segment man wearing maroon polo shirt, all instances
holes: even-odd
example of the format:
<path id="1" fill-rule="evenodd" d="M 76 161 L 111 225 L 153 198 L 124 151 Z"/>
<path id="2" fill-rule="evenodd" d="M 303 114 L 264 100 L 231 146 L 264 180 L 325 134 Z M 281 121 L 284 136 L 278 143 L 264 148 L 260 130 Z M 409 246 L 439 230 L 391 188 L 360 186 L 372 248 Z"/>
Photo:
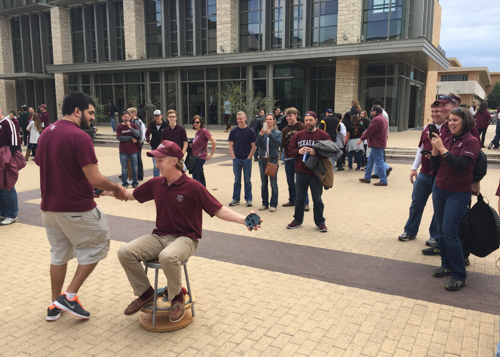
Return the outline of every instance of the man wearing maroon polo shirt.
<path id="1" fill-rule="evenodd" d="M 109 248 L 109 234 L 106 216 L 96 205 L 94 198 L 94 187 L 104 190 L 112 191 L 117 199 L 125 199 L 125 189 L 111 182 L 99 172 L 93 144 L 89 136 L 81 129 L 89 127 L 89 121 L 94 118 L 95 103 L 92 98 L 81 92 L 73 92 L 63 99 L 62 112 L 63 118 L 46 128 L 39 140 L 35 163 L 40 166 L 41 209 L 43 222 L 51 248 L 51 262 L 50 271 L 52 294 L 52 302 L 48 309 L 46 321 L 56 321 L 64 311 L 86 320 L 91 316 L 80 304 L 77 294 L 81 286 L 100 260 L 106 258 Z M 78 267 L 72 280 L 65 292 L 61 294 L 66 274 L 68 261 L 77 256 Z"/>
<path id="2" fill-rule="evenodd" d="M 49 114 L 46 109 L 47 109 L 47 106 L 45 104 L 41 104 L 38 108 L 40 109 L 40 119 L 42 123 L 43 128 L 42 131 L 50 125 L 50 119 Z"/>
<path id="3" fill-rule="evenodd" d="M 177 113 L 174 109 L 167 110 L 167 118 L 169 126 L 164 129 L 161 136 L 161 141 L 167 140 L 176 143 L 181 149 L 184 155 L 186 153 L 188 145 L 188 140 L 187 136 L 186 131 L 181 125 L 177 124 Z"/>
<path id="4" fill-rule="evenodd" d="M 155 157 L 157 166 L 160 172 L 160 177 L 155 177 L 134 190 L 130 189 L 126 191 L 126 200 L 136 200 L 143 203 L 154 199 L 157 211 L 156 220 L 156 227 L 152 233 L 136 239 L 120 247 L 118 257 L 124 269 L 137 298 L 123 311 L 127 315 L 134 314 L 145 305 L 153 300 L 154 291 L 140 262 L 158 259 L 167 278 L 168 292 L 168 299 L 171 303 L 169 314 L 170 321 L 175 322 L 181 320 L 184 316 L 184 296 L 182 292 L 181 263 L 194 253 L 202 236 L 202 211 L 226 221 L 245 224 L 245 216 L 239 214 L 224 206 L 208 192 L 206 188 L 199 182 L 186 176 L 182 169 L 183 152 L 175 143 L 165 140 L 154 150 L 147 153 L 148 157 Z M 113 195 L 109 191 L 103 195 Z"/>

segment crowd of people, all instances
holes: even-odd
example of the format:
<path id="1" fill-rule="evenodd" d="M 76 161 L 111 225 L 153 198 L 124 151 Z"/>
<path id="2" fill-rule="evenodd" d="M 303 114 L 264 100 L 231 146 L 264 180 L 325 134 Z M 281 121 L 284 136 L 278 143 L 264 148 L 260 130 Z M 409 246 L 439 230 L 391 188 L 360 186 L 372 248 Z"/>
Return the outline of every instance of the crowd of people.
<path id="1" fill-rule="evenodd" d="M 91 316 L 79 302 L 77 292 L 101 259 L 106 258 L 109 248 L 109 230 L 105 214 L 97 207 L 94 198 L 99 195 L 112 196 L 119 200 L 155 201 L 157 213 L 155 230 L 122 246 L 117 254 L 136 297 L 124 311 L 126 315 L 133 314 L 152 301 L 154 292 L 140 262 L 158 258 L 168 281 L 168 298 L 172 304 L 169 314 L 170 322 L 178 321 L 184 317 L 184 293 L 181 287 L 181 263 L 194 253 L 202 236 L 202 211 L 226 221 L 246 225 L 248 229 L 258 229 L 261 225 L 249 226 L 243 216 L 222 205 L 207 189 L 203 166 L 206 161 L 213 158 L 217 143 L 199 115 L 194 116 L 191 122 L 196 137 L 189 143 L 185 129 L 177 123 L 176 110 L 167 110 L 165 123 L 161 111 L 156 108 L 147 127 L 137 116 L 138 110 L 132 106 L 120 114 L 122 122 L 116 128 L 122 170 L 121 185 L 111 182 L 100 173 L 91 138 L 81 130 L 88 127 L 94 116 L 95 104 L 92 98 L 80 92 L 72 92 L 64 99 L 62 107 L 63 118 L 51 125 L 51 129 L 39 134 L 48 127 L 47 115 L 32 113 L 22 119 L 30 138 L 31 150 L 36 152 L 35 162 L 40 168 L 41 206 L 43 221 L 51 247 L 51 264 L 50 268 L 52 295 L 46 319 L 56 321 L 64 311 L 86 320 Z M 288 200 L 282 206 L 295 208 L 293 219 L 285 228 L 296 229 L 304 224 L 304 212 L 309 210 L 309 190 L 313 204 L 313 221 L 320 233 L 327 233 L 322 198 L 323 190 L 333 187 L 333 170 L 342 171 L 346 165 L 352 171 L 355 158 L 358 172 L 365 168 L 364 177 L 358 181 L 369 184 L 374 177 L 380 179 L 374 186 L 388 186 L 387 178 L 392 169 L 385 161 L 384 153 L 387 143 L 389 120 L 381 99 L 377 99 L 372 104 L 369 117 L 354 99 L 351 109 L 342 116 L 328 109 L 318 117 L 314 111 L 307 111 L 303 116 L 293 107 L 266 114 L 261 111 L 250 128 L 245 111 L 236 113 L 237 126 L 229 131 L 229 150 L 232 160 L 234 179 L 232 199 L 228 206 L 240 205 L 243 171 L 244 199 L 248 208 L 253 206 L 251 173 L 253 159 L 257 157 L 261 181 L 261 210 L 277 211 L 278 203 L 277 177 L 280 163 L 284 163 L 288 189 Z M 465 287 L 468 253 L 462 249 L 459 236 L 460 224 L 469 206 L 472 194 L 479 194 L 481 177 L 476 176 L 474 169 L 484 139 L 472 112 L 460 106 L 460 97 L 451 93 L 440 97 L 431 106 L 433 123 L 423 129 L 410 175 L 413 191 L 409 217 L 399 240 L 406 243 L 416 238 L 427 199 L 432 194 L 434 215 L 429 228 L 430 237 L 422 254 L 441 256 L 441 266 L 431 274 L 438 278 L 451 276 L 444 288 L 455 291 Z M 12 112 L 0 121 L 0 148 L 13 155 L 21 151 L 20 128 Z M 13 187 L 0 189 L 1 225 L 17 222 L 17 194 Z M 154 177 L 139 186 L 138 182 L 145 176 L 139 160 L 144 141 L 152 144 L 147 156 L 153 159 Z M 78 267 L 74 277 L 67 288 L 63 290 L 68 260 L 77 257 Z M 194 162 L 190 170 L 194 178 L 187 177 L 184 157 L 189 150 Z M 129 162 L 133 189 L 128 189 Z"/>

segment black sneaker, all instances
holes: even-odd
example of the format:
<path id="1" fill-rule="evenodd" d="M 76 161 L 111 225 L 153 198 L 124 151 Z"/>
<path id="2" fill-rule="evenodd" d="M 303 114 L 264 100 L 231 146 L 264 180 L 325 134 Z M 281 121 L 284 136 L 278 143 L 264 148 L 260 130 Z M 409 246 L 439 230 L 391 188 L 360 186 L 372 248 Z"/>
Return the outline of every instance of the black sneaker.
<path id="1" fill-rule="evenodd" d="M 464 259 L 464 265 L 466 266 L 470 266 L 470 261 L 468 257 Z"/>
<path id="2" fill-rule="evenodd" d="M 48 307 L 47 312 L 46 321 L 56 321 L 61 316 L 62 312 L 62 310 L 56 307 L 56 306 L 52 304 Z"/>
<path id="3" fill-rule="evenodd" d="M 62 293 L 57 299 L 54 303 L 55 306 L 62 310 L 82 319 L 87 319 L 91 316 L 89 312 L 85 311 L 79 300 L 77 296 L 72 300 L 68 300 L 66 294 Z"/>
<path id="4" fill-rule="evenodd" d="M 125 183 L 121 185 L 123 186 L 121 187 L 128 188 L 128 183 Z"/>
<path id="5" fill-rule="evenodd" d="M 466 286 L 465 281 L 466 280 L 458 280 L 452 279 L 444 285 L 447 290 L 453 291 L 457 291 Z"/>
<path id="6" fill-rule="evenodd" d="M 137 183 L 136 184 L 132 184 L 132 188 L 136 188 L 140 185 Z"/>
<path id="7" fill-rule="evenodd" d="M 433 276 L 439 278 L 447 276 L 447 275 L 451 275 L 451 269 L 448 269 L 441 266 L 437 269 L 435 269 L 432 273 Z"/>
<path id="8" fill-rule="evenodd" d="M 400 241 L 407 242 L 407 241 L 416 239 L 416 235 L 411 235 L 406 232 L 405 232 L 398 237 L 398 238 Z"/>
<path id="9" fill-rule="evenodd" d="M 370 177 L 372 178 L 379 179 L 379 176 L 375 174 L 374 174 Z"/>
<path id="10" fill-rule="evenodd" d="M 431 256 L 438 255 L 440 254 L 440 250 L 437 246 L 433 246 L 429 248 L 422 249 L 422 253 L 425 255 Z"/>
<path id="11" fill-rule="evenodd" d="M 386 171 L 386 176 L 388 177 L 393 169 L 391 168 L 393 167 L 389 167 Z"/>
<path id="12" fill-rule="evenodd" d="M 430 247 L 434 246 L 436 245 L 436 241 L 435 238 L 431 237 L 426 241 L 426 245 Z"/>

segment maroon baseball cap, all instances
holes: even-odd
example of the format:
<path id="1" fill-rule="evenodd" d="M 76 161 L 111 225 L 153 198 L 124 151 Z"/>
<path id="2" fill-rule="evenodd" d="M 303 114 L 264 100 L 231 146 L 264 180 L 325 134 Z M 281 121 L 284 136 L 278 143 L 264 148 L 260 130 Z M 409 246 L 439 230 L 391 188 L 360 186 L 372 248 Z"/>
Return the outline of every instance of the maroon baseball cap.
<path id="1" fill-rule="evenodd" d="M 46 104 L 40 104 L 42 105 L 38 106 L 39 109 L 42 108 L 46 109 L 47 108 Z"/>
<path id="2" fill-rule="evenodd" d="M 434 104 L 438 104 L 441 103 L 445 104 L 447 103 L 454 102 L 460 105 L 461 101 L 460 99 L 452 95 L 443 95 L 439 96 L 438 100 L 434 102 Z"/>
<path id="3" fill-rule="evenodd" d="M 317 116 L 315 112 L 313 111 L 307 111 L 305 114 L 305 116 L 308 116 L 309 115 L 315 118 L 316 120 L 317 118 Z"/>
<path id="4" fill-rule="evenodd" d="M 184 155 L 182 151 L 179 146 L 175 143 L 171 141 L 165 140 L 163 140 L 157 148 L 157 149 L 147 152 L 147 156 L 150 157 L 163 157 L 167 156 L 176 157 L 180 160 L 182 160 Z"/>

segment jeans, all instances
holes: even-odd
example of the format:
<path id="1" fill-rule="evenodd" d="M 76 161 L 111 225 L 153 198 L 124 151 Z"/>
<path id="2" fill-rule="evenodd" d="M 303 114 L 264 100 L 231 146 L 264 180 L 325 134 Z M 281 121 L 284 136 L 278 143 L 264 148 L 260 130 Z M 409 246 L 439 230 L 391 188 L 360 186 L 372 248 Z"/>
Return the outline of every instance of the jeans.
<path id="1" fill-rule="evenodd" d="M 285 171 L 287 180 L 289 195 L 289 202 L 295 204 L 296 202 L 296 195 L 295 172 L 295 165 L 296 159 L 287 159 L 289 160 L 285 160 Z M 309 204 L 309 200 L 306 192 L 305 206 Z"/>
<path id="2" fill-rule="evenodd" d="M 120 159 L 122 171 L 122 183 L 123 185 L 128 184 L 127 179 L 127 171 L 128 161 L 130 158 L 132 173 L 133 186 L 138 184 L 137 177 L 138 164 L 137 153 L 132 154 L 120 153 Z"/>
<path id="3" fill-rule="evenodd" d="M 466 275 L 464 260 L 464 255 L 459 235 L 460 226 L 463 218 L 467 211 L 471 198 L 471 192 L 455 192 L 441 189 L 434 184 L 433 189 L 433 197 L 434 213 L 436 220 L 438 231 L 438 240 L 443 268 L 452 269 L 451 275 L 452 279 L 461 280 L 465 281 Z"/>
<path id="4" fill-rule="evenodd" d="M 11 190 L 4 189 L 0 189 L 0 215 L 9 218 L 16 218 L 18 214 L 18 200 L 17 193 L 14 186 Z"/>
<path id="5" fill-rule="evenodd" d="M 371 180 L 371 174 L 375 164 L 375 174 L 377 174 L 380 179 L 380 183 L 387 183 L 387 179 L 386 172 L 383 159 L 383 153 L 384 149 L 382 148 L 372 147 L 369 155 L 365 173 L 365 179 L 369 181 Z"/>
<path id="6" fill-rule="evenodd" d="M 110 118 L 111 125 L 112 127 L 112 131 L 115 132 L 115 120 L 114 115 L 111 115 Z"/>
<path id="7" fill-rule="evenodd" d="M 492 139 L 493 146 L 494 144 L 495 149 L 498 149 L 500 145 L 500 118 L 497 122 L 496 127 L 495 136 L 493 140 Z"/>
<path id="8" fill-rule="evenodd" d="M 346 150 L 345 148 L 338 148 L 342 151 L 342 155 L 337 162 L 337 169 L 342 169 L 345 162 L 345 158 Z"/>
<path id="9" fill-rule="evenodd" d="M 419 173 L 413 184 L 412 201 L 409 211 L 410 211 L 408 220 L 403 230 L 410 235 L 417 235 L 421 221 L 423 212 L 429 197 L 432 192 L 434 181 L 434 177 L 430 175 L 422 173 Z M 430 237 L 437 238 L 437 224 L 434 215 L 433 215 L 429 229 Z"/>
<path id="10" fill-rule="evenodd" d="M 359 150 L 360 151 L 353 151 L 355 150 L 348 152 L 348 163 L 349 169 L 352 169 L 353 167 L 353 158 L 354 154 L 356 154 L 357 162 L 357 169 L 359 170 L 361 167 L 363 160 L 363 151 Z"/>
<path id="11" fill-rule="evenodd" d="M 153 177 L 158 177 L 160 176 L 160 172 L 158 168 L 156 166 L 156 161 L 155 157 L 152 158 L 153 164 Z"/>
<path id="12" fill-rule="evenodd" d="M 275 177 L 264 175 L 265 170 L 266 166 L 267 160 L 259 159 L 259 165 L 261 180 L 261 187 L 262 205 L 268 207 L 269 207 L 269 200 L 268 183 L 269 180 L 271 184 L 271 197 L 270 206 L 276 208 L 278 204 L 278 193 L 277 176 L 277 172 Z M 270 159 L 270 162 L 278 165 L 278 158 Z"/>
<path id="13" fill-rule="evenodd" d="M 235 178 L 233 189 L 233 201 L 240 201 L 241 185 L 241 171 L 243 170 L 245 188 L 244 190 L 245 198 L 244 196 L 246 202 L 252 202 L 252 188 L 251 177 L 252 163 L 252 159 L 239 159 L 235 158 L 233 161 L 233 171 Z"/>
<path id="14" fill-rule="evenodd" d="M 206 161 L 199 158 L 198 158 L 195 163 L 194 167 L 192 171 L 192 175 L 193 179 L 198 181 L 206 187 L 206 182 L 204 173 L 204 169 L 203 167 Z"/>
<path id="15" fill-rule="evenodd" d="M 141 145 L 141 149 L 138 151 L 137 156 L 138 167 L 137 174 L 138 179 L 141 179 L 141 181 L 144 177 L 144 172 L 142 158 L 142 143 Z"/>
<path id="16" fill-rule="evenodd" d="M 308 187 L 310 186 L 313 202 L 314 221 L 317 227 L 325 223 L 325 218 L 323 217 L 324 205 L 321 198 L 323 190 L 323 187 L 316 175 L 309 175 L 296 172 L 296 185 L 297 197 L 295 207 L 294 221 L 298 224 L 302 224 L 304 217 L 304 210 Z"/>

